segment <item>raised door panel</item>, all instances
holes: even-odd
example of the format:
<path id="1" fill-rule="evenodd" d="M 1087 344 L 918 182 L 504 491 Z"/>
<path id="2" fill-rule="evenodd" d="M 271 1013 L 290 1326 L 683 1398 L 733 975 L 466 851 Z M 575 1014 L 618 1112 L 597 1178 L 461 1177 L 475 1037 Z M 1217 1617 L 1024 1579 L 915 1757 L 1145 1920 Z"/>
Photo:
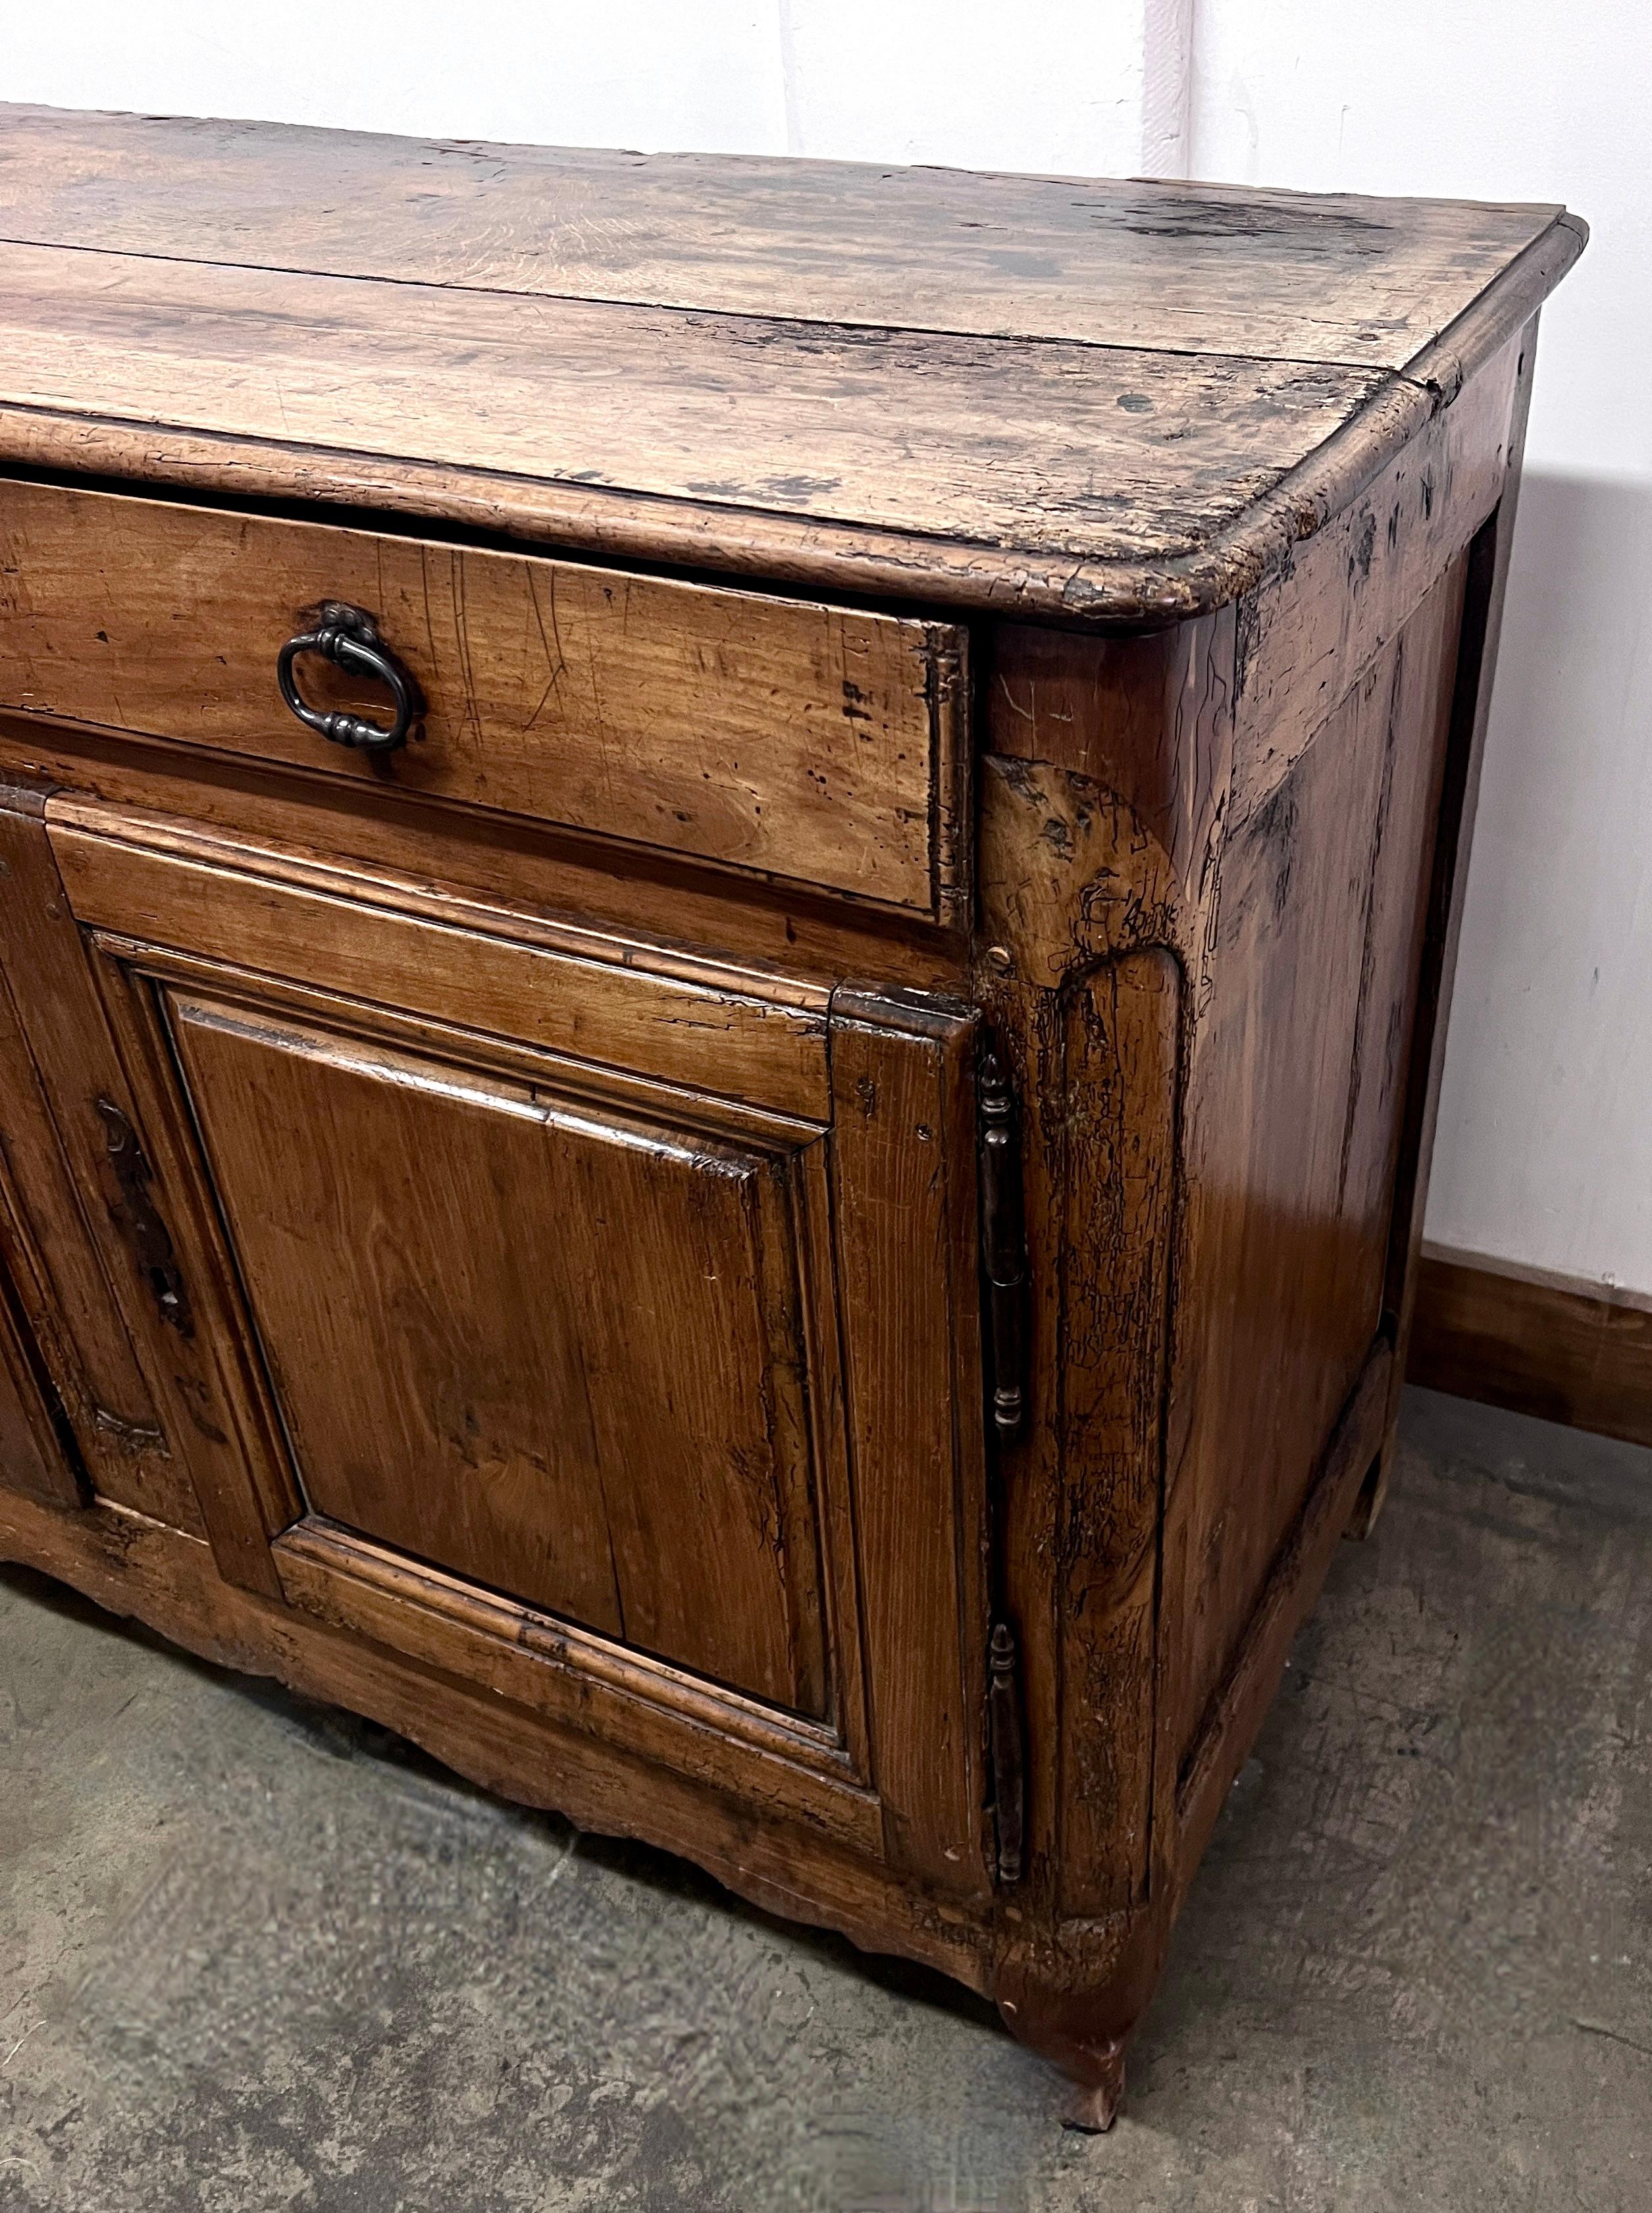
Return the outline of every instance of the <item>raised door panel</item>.
<path id="1" fill-rule="evenodd" d="M 308 1508 L 450 1571 L 759 1697 L 818 1716 L 826 1692 L 794 1213 L 814 1136 L 741 1142 L 606 1102 L 274 1017 L 259 1009 L 174 990 L 164 996 L 170 1030 Z"/>

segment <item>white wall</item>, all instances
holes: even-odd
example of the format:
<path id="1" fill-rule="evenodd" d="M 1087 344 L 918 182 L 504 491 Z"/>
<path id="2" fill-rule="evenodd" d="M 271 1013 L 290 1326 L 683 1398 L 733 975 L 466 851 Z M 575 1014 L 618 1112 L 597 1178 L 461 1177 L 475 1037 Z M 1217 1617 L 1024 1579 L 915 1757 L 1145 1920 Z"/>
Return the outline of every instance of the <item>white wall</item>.
<path id="1" fill-rule="evenodd" d="M 1455 997 L 1427 1229 L 1436 1242 L 1652 1291 L 1652 412 L 1646 397 L 1652 338 L 1652 193 L 1647 180 L 1652 14 L 1645 1 L 1384 0 L 1381 7 L 1326 7 L 1322 0 L 1199 0 L 1190 151 L 1196 174 L 1317 188 L 1566 200 L 1593 224 L 1592 245 L 1545 313 L 1517 536 Z"/>
<path id="2" fill-rule="evenodd" d="M 1567 200 L 1592 221 L 1595 240 L 1545 316 L 1524 495 L 1460 971 L 1429 1227 L 1436 1242 L 1652 1291 L 1652 410 L 1642 398 L 1652 338 L 1652 194 L 1644 182 L 1652 13 L 1645 0 L 1394 0 L 1356 8 L 1314 0 L 58 0 L 46 9 L 0 0 L 0 99 L 284 119 L 470 137 L 954 162 L 1061 172 L 1183 174 L 1322 188 Z"/>
<path id="3" fill-rule="evenodd" d="M 433 135 L 972 165 L 1090 173 L 1179 166 L 1185 154 L 1186 73 L 1180 64 L 1193 0 L 607 0 L 599 7 L 561 0 L 57 0 L 46 9 L 0 0 L 0 98 L 59 105 L 240 116 Z"/>

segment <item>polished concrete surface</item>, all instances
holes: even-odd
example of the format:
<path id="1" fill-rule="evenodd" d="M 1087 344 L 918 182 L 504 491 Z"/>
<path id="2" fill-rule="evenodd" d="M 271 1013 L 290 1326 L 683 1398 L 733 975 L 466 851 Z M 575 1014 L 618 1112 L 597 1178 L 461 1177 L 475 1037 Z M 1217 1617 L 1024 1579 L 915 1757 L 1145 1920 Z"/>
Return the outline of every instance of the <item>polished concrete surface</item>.
<path id="1" fill-rule="evenodd" d="M 1050 2081 L 977 2004 L 933 1978 L 757 1915 L 679 1862 L 488 1801 L 378 1729 L 184 1659 L 27 1572 L 0 1570 L 0 2207 L 6 2213 L 553 2213 L 1058 2211 L 1465 2213 L 1652 2207 L 1652 1455 L 1417 1393 L 1399 1482 L 1375 1540 L 1344 1547 L 1181 1920 L 1169 1972 L 1134 2050 L 1125 2118 L 1106 2139 L 1062 2131 Z"/>

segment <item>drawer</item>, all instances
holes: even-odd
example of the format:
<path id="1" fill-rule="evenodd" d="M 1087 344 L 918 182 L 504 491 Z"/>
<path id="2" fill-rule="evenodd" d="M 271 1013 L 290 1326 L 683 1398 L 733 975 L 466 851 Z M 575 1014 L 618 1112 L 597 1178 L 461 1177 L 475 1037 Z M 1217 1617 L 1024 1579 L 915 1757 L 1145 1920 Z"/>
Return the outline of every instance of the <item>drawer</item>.
<path id="1" fill-rule="evenodd" d="M 964 632 L 955 626 L 613 571 L 576 562 L 15 482 L 0 488 L 0 706 L 139 733 L 544 821 L 942 918 L 960 893 L 966 765 Z M 283 703 L 276 671 L 281 648 L 329 600 L 363 609 L 424 694 L 424 713 L 406 745 L 390 753 L 351 750 L 308 728 Z M 306 653 L 294 675 L 313 704 L 388 720 L 387 692 Z"/>

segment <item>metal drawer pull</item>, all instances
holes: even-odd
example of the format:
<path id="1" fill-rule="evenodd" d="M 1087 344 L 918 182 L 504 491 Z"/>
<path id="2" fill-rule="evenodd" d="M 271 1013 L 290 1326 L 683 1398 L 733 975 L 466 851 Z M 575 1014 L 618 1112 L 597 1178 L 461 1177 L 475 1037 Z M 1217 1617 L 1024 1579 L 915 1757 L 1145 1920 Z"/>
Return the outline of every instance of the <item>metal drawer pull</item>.
<path id="1" fill-rule="evenodd" d="M 423 707 L 416 681 L 381 643 L 375 619 L 363 611 L 343 603 L 328 602 L 319 607 L 316 628 L 291 638 L 282 647 L 277 661 L 277 681 L 286 705 L 300 721 L 334 743 L 374 752 L 387 752 L 402 745 Z M 298 689 L 293 668 L 298 655 L 308 652 L 319 653 L 344 670 L 376 680 L 389 688 L 394 701 L 394 716 L 388 729 L 345 711 L 321 711 L 308 704 Z"/>

